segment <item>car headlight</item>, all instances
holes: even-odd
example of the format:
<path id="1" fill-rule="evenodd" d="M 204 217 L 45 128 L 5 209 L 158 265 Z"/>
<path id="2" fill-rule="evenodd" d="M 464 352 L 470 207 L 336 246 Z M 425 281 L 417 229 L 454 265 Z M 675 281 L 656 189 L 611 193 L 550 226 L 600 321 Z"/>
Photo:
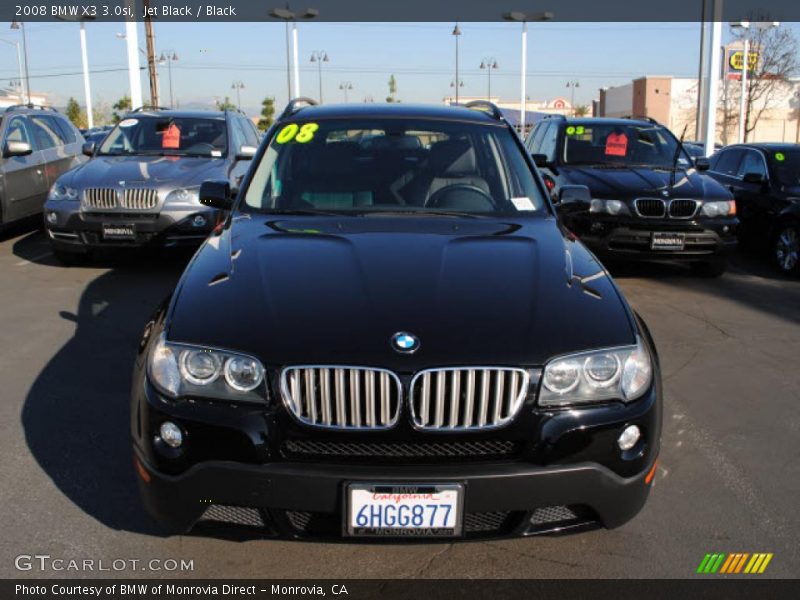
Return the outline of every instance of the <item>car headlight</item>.
<path id="1" fill-rule="evenodd" d="M 266 401 L 265 370 L 260 361 L 255 358 L 244 354 L 182 344 L 167 342 L 163 333 L 158 339 L 151 350 L 148 362 L 148 373 L 151 381 L 159 390 L 170 397 L 193 396 L 216 399 L 249 402 L 261 402 Z"/>
<path id="2" fill-rule="evenodd" d="M 540 406 L 556 406 L 587 403 L 614 399 L 626 402 L 634 400 L 642 395 L 648 388 L 652 380 L 653 372 L 651 359 L 641 340 L 637 340 L 637 344 L 633 346 L 605 349 L 580 353 L 557 358 L 547 364 L 544 371 L 539 399 Z"/>
<path id="3" fill-rule="evenodd" d="M 734 200 L 726 200 L 724 201 L 713 201 L 705 202 L 702 207 L 701 212 L 702 215 L 710 217 L 727 216 L 732 216 L 736 214 L 736 205 Z"/>
<path id="4" fill-rule="evenodd" d="M 591 200 L 590 209 L 590 213 L 606 213 L 612 215 L 629 215 L 630 213 L 627 205 L 623 201 L 614 199 L 599 199 L 595 198 Z"/>
<path id="5" fill-rule="evenodd" d="M 167 195 L 165 203 L 188 204 L 199 204 L 199 187 L 193 187 L 189 188 L 181 188 L 174 190 Z"/>
<path id="6" fill-rule="evenodd" d="M 62 184 L 56 181 L 51 187 L 47 199 L 56 201 L 65 200 L 77 200 L 78 196 L 78 191 L 74 188 Z"/>

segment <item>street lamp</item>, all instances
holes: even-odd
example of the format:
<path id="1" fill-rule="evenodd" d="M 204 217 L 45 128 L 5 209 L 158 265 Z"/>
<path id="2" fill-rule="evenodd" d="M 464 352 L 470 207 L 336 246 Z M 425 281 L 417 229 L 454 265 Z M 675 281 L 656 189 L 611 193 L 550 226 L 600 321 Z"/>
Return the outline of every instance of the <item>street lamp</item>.
<path id="1" fill-rule="evenodd" d="M 460 80 L 452 79 L 449 86 L 455 90 L 456 104 L 458 104 L 458 100 L 459 88 L 463 88 L 464 84 L 463 80 Z"/>
<path id="2" fill-rule="evenodd" d="M 484 57 L 481 62 L 480 69 L 485 69 L 487 72 L 487 100 L 491 102 L 491 73 L 493 69 L 498 69 L 499 67 L 497 62 L 494 57 Z"/>
<path id="3" fill-rule="evenodd" d="M 94 125 L 93 116 L 93 112 L 91 96 L 91 90 L 88 61 L 88 57 L 85 24 L 86 20 L 94 20 L 94 17 L 89 16 L 85 17 L 60 17 L 59 15 L 58 19 L 68 21 L 79 21 L 80 31 L 80 44 L 82 64 L 83 78 L 87 119 L 87 125 L 90 130 Z"/>
<path id="4" fill-rule="evenodd" d="M 316 62 L 318 69 L 319 93 L 319 102 L 322 103 L 323 101 L 322 82 L 322 62 L 330 62 L 327 53 L 323 50 L 318 50 L 312 52 L 310 60 L 312 63 Z"/>
<path id="5" fill-rule="evenodd" d="M 462 34 L 457 22 L 451 34 L 455 37 L 455 81 L 459 81 L 459 38 Z M 455 103 L 458 104 L 459 102 L 459 91 L 458 86 L 452 86 L 455 87 Z"/>
<path id="6" fill-rule="evenodd" d="M 579 81 L 575 80 L 566 82 L 566 88 L 571 88 L 571 94 L 570 105 L 574 116 L 575 112 L 574 97 L 576 88 L 580 87 Z"/>
<path id="7" fill-rule="evenodd" d="M 318 16 L 319 10 L 312 8 L 308 8 L 302 11 L 294 12 L 290 10 L 287 2 L 286 8 L 274 8 L 270 10 L 268 14 L 273 18 L 285 21 L 286 35 L 287 86 L 288 99 L 300 96 L 299 85 L 299 71 L 298 48 L 297 19 L 309 20 Z M 292 84 L 292 57 L 293 55 L 294 73 L 294 88 Z M 290 32 L 289 23 L 292 22 L 291 39 L 290 44 Z"/>
<path id="8" fill-rule="evenodd" d="M 0 39 L 0 41 L 12 46 L 16 47 L 17 62 L 18 62 L 19 79 L 16 84 L 20 91 L 20 102 L 25 103 L 26 96 L 22 62 L 20 46 L 19 42 Z"/>
<path id="9" fill-rule="evenodd" d="M 746 134 L 747 93 L 748 83 L 747 81 L 749 68 L 749 48 L 751 27 L 760 31 L 764 31 L 779 26 L 780 22 L 759 22 L 741 21 L 730 23 L 731 28 L 735 30 L 741 30 L 743 42 L 743 58 L 741 74 L 741 91 L 738 136 L 739 143 L 744 143 Z"/>
<path id="10" fill-rule="evenodd" d="M 236 90 L 237 98 L 237 108 L 241 111 L 240 90 L 245 87 L 242 81 L 233 81 L 231 88 Z"/>
<path id="11" fill-rule="evenodd" d="M 520 132 L 524 137 L 526 128 L 526 107 L 527 103 L 526 84 L 527 58 L 527 21 L 545 21 L 553 19 L 553 12 L 534 13 L 528 14 L 517 11 L 512 11 L 503 15 L 504 20 L 522 22 L 521 53 L 520 112 Z"/>
<path id="12" fill-rule="evenodd" d="M 171 70 L 172 61 L 178 61 L 179 59 L 175 51 L 171 49 L 162 52 L 158 63 L 163 64 L 166 62 L 168 66 L 168 73 L 170 97 L 170 108 L 174 108 L 173 89 L 173 84 Z"/>
<path id="13" fill-rule="evenodd" d="M 17 29 L 21 31 L 22 39 L 22 49 L 24 57 L 24 70 L 25 86 L 27 98 L 27 102 L 24 104 L 31 104 L 31 91 L 29 78 L 28 59 L 26 37 L 24 22 L 18 21 L 12 21 L 10 28 L 13 30 Z"/>
<path id="14" fill-rule="evenodd" d="M 343 90 L 345 103 L 349 102 L 348 101 L 348 91 L 354 89 L 353 86 L 352 82 L 346 81 L 340 83 L 339 88 L 341 90 Z"/>

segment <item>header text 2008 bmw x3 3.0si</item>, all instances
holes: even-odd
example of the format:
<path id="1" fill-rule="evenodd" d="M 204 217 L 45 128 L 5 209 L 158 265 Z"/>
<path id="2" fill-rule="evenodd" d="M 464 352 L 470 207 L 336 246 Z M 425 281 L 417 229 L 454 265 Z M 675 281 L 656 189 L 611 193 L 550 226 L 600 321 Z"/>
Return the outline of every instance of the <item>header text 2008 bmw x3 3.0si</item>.
<path id="1" fill-rule="evenodd" d="M 653 479 L 661 430 L 661 385 L 657 356 L 649 333 L 600 264 L 558 221 L 540 178 L 514 131 L 488 102 L 459 108 L 396 106 L 305 106 L 294 100 L 268 134 L 234 201 L 225 182 L 206 182 L 199 193 L 203 203 L 231 211 L 228 221 L 201 246 L 172 295 L 147 324 L 136 364 L 131 413 L 136 468 L 145 505 L 154 516 L 178 531 L 209 524 L 245 528 L 257 534 L 307 538 L 470 538 L 524 535 L 628 522 L 642 507 Z M 586 187 L 562 188 L 559 211 L 591 202 Z"/>

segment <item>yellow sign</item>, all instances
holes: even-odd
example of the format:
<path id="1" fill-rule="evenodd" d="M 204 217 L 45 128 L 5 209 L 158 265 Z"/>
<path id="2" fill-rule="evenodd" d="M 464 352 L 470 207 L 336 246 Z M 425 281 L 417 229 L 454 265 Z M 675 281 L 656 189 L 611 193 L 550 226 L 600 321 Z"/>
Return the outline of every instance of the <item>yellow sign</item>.
<path id="1" fill-rule="evenodd" d="M 728 61 L 729 63 L 730 71 L 742 71 L 744 60 L 744 53 L 742 50 L 730 51 Z M 748 72 L 751 72 L 755 70 L 758 64 L 759 59 L 759 55 L 758 51 L 750 51 L 748 54 Z"/>

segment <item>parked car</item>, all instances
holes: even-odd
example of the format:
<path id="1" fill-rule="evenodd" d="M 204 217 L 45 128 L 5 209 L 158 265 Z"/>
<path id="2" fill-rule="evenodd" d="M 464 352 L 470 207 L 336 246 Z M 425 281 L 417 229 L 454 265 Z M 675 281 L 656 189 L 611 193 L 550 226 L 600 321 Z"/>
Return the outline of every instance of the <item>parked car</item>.
<path id="1" fill-rule="evenodd" d="M 76 127 L 64 116 L 53 109 L 28 106 L 10 106 L 0 116 L 0 139 L 2 143 L 2 153 L 0 157 L 0 227 L 11 222 L 41 213 L 49 188 L 61 174 L 86 160 L 81 153 L 82 138 Z"/>
<path id="2" fill-rule="evenodd" d="M 564 186 L 579 184 L 589 186 L 593 200 L 588 210 L 565 214 L 563 223 L 602 259 L 685 261 L 704 275 L 718 276 L 725 270 L 728 254 L 737 243 L 735 206 L 731 193 L 701 171 L 708 168 L 708 161 L 702 157 L 692 158 L 669 130 L 653 120 L 641 119 L 572 118 L 560 117 L 541 120 L 526 139 L 526 146 L 539 166 L 554 202 L 558 202 L 560 191 Z"/>
<path id="3" fill-rule="evenodd" d="M 136 360 L 131 409 L 134 460 L 144 504 L 155 517 L 178 532 L 200 525 L 242 526 L 260 535 L 318 538 L 474 538 L 525 535 L 597 526 L 617 527 L 641 510 L 653 481 L 661 431 L 662 389 L 656 349 L 644 323 L 631 309 L 607 272 L 576 238 L 559 225 L 543 183 L 517 135 L 496 107 L 483 101 L 463 107 L 423 107 L 408 105 L 313 105 L 293 100 L 267 135 L 235 199 L 227 180 L 202 184 L 200 202 L 231 214 L 197 251 L 175 291 L 147 323 Z M 560 210 L 591 204 L 586 186 L 562 186 Z"/>
<path id="4" fill-rule="evenodd" d="M 759 143 L 728 146 L 711 157 L 709 173 L 732 192 L 736 200 L 738 216 L 741 222 L 740 231 L 741 238 L 770 248 L 772 259 L 781 271 L 787 274 L 800 274 L 800 144 Z"/>
<path id="5" fill-rule="evenodd" d="M 95 144 L 95 147 L 99 146 L 100 144 L 106 137 L 111 130 L 111 128 L 99 127 L 100 128 L 95 128 L 88 131 L 84 134 L 84 138 L 85 142 L 90 142 Z"/>
<path id="6" fill-rule="evenodd" d="M 122 119 L 99 145 L 87 141 L 82 150 L 93 159 L 60 177 L 52 187 L 45 208 L 45 225 L 54 253 L 64 262 L 69 263 L 99 247 L 200 244 L 218 222 L 219 211 L 200 204 L 198 194 L 200 183 L 207 178 L 224 178 L 235 187 L 245 172 L 258 145 L 258 137 L 253 123 L 238 111 L 212 112 L 147 109 L 131 112 Z"/>

